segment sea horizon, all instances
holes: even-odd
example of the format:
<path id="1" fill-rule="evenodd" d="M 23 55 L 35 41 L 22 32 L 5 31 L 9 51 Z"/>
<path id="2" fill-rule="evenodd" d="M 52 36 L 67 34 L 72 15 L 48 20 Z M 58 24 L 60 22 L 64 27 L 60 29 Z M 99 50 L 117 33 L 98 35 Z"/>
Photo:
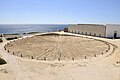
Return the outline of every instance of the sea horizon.
<path id="1" fill-rule="evenodd" d="M 69 25 L 67 24 L 0 24 L 0 34 L 14 34 L 18 33 L 19 34 L 33 32 L 48 32 L 52 31 L 65 30 L 63 29 Z"/>

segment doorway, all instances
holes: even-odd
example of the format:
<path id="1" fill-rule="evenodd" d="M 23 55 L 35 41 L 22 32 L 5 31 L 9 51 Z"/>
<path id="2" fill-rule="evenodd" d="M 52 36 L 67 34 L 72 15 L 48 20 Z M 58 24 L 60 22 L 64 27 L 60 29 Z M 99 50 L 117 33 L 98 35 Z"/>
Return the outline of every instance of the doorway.
<path id="1" fill-rule="evenodd" d="M 117 31 L 114 31 L 114 38 L 117 38 Z"/>

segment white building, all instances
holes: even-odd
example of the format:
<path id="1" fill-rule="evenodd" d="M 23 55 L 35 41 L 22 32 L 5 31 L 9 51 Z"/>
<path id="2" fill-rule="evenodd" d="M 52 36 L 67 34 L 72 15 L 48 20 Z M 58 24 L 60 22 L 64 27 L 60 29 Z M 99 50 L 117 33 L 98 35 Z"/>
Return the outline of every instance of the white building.
<path id="1" fill-rule="evenodd" d="M 120 25 L 114 24 L 99 25 L 95 24 L 78 24 L 74 25 L 69 25 L 68 28 L 68 32 L 74 33 L 87 35 L 96 36 L 102 37 L 113 38 L 114 37 L 115 38 L 120 37 Z"/>
<path id="2" fill-rule="evenodd" d="M 120 25 L 114 24 L 107 24 L 106 27 L 106 37 L 120 37 Z"/>

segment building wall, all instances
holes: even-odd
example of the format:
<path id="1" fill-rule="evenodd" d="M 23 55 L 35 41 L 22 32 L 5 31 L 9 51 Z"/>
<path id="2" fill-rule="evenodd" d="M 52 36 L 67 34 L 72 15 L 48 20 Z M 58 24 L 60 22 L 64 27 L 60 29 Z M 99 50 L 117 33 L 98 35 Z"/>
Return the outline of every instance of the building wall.
<path id="1" fill-rule="evenodd" d="M 111 24 L 107 24 L 106 27 L 106 37 L 113 37 L 114 36 L 114 32 L 117 32 L 117 37 L 120 37 L 120 25 Z"/>
<path id="2" fill-rule="evenodd" d="M 76 33 L 81 34 L 89 35 L 98 36 L 105 37 L 106 31 L 106 26 L 102 25 L 88 24 L 79 24 L 77 25 L 69 25 L 68 30 L 68 32 Z"/>

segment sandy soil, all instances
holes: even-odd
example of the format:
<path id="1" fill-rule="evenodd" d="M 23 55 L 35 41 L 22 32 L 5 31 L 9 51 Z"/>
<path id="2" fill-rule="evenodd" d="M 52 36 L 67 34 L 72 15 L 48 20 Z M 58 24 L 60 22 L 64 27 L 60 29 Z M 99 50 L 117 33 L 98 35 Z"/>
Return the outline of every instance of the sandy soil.
<path id="1" fill-rule="evenodd" d="M 11 70 L 8 64 L 3 64 L 5 65 L 0 65 L 0 80 L 16 80 L 13 78 L 15 78 L 12 71 Z M 1 46 L 3 46 L 1 42 L 0 44 L 0 57 L 5 58 L 1 55 L 5 52 L 3 52 L 3 47 Z"/>
<path id="2" fill-rule="evenodd" d="M 109 42 L 111 44 L 109 52 L 103 55 L 97 55 L 96 57 L 92 57 L 87 59 L 76 60 L 72 61 L 71 60 L 65 61 L 64 60 L 60 61 L 44 61 L 32 59 L 27 59 L 15 56 L 11 54 L 4 50 L 4 46 L 7 42 L 6 41 L 0 45 L 0 50 L 3 57 L 5 59 L 8 61 L 7 67 L 11 70 L 14 75 L 14 80 L 120 80 L 120 45 L 120 40 L 113 40 L 101 38 L 92 37 L 93 38 Z M 11 80 L 7 77 L 3 77 L 1 78 L 6 78 L 6 80 Z M 82 37 L 87 37 L 92 38 L 90 37 L 88 36 L 84 36 Z M 64 34 L 66 33 L 62 33 L 60 34 Z M 77 34 L 74 35 L 76 35 L 78 36 Z M 67 32 L 66 34 L 68 34 Z M 71 35 L 73 35 L 72 33 Z M 112 45 L 113 44 L 115 45 Z"/>
<path id="3" fill-rule="evenodd" d="M 54 35 L 51 35 L 47 36 L 37 36 L 23 39 L 12 42 L 9 43 L 6 47 L 7 50 L 9 50 L 9 52 L 13 54 L 14 51 L 14 55 L 30 58 L 33 56 L 33 58 L 40 60 L 44 60 L 46 57 L 46 60 L 59 60 L 57 59 L 64 60 L 72 60 L 74 57 L 75 61 L 77 59 L 84 59 L 85 57 L 89 58 L 87 57 L 92 57 L 96 55 L 99 55 L 103 53 L 107 50 L 108 50 L 109 46 L 110 45 L 106 44 L 103 42 L 92 39 L 85 38 L 81 37 L 69 36 L 62 36 Z"/>
<path id="4" fill-rule="evenodd" d="M 8 65 L 0 65 L 0 80 L 14 80 L 14 77 L 11 70 L 9 69 Z"/>

